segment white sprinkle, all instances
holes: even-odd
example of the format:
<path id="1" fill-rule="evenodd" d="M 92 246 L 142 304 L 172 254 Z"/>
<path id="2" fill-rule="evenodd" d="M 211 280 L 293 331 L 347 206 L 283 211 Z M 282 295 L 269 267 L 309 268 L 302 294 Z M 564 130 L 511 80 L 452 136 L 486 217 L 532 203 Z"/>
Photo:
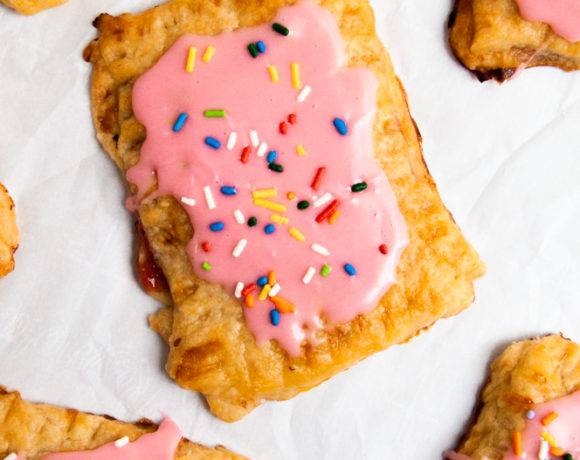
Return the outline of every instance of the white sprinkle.
<path id="1" fill-rule="evenodd" d="M 128 444 L 129 442 L 129 437 L 125 436 L 115 441 L 114 445 L 119 448 L 120 448 Z"/>
<path id="2" fill-rule="evenodd" d="M 262 142 L 259 147 L 257 154 L 258 157 L 263 157 L 266 153 L 268 149 L 268 145 L 264 142 Z"/>
<path id="3" fill-rule="evenodd" d="M 281 288 L 281 286 L 277 283 L 275 283 L 270 290 L 268 294 L 271 298 L 272 297 L 276 296 L 279 292 Z"/>
<path id="4" fill-rule="evenodd" d="M 14 453 L 12 453 L 10 454 L 3 459 L 5 460 L 16 460 L 18 458 L 16 454 Z"/>
<path id="5" fill-rule="evenodd" d="M 235 289 L 235 297 L 237 298 L 241 298 L 242 294 L 242 290 L 244 289 L 244 283 L 240 282 L 238 282 Z"/>
<path id="6" fill-rule="evenodd" d="M 208 186 L 204 186 L 203 188 L 208 208 L 211 210 L 216 208 L 216 204 L 210 187 Z"/>
<path id="7" fill-rule="evenodd" d="M 245 224 L 245 218 L 241 210 L 237 209 L 234 212 L 234 216 L 238 224 Z"/>
<path id="8" fill-rule="evenodd" d="M 313 244 L 312 246 L 312 250 L 324 256 L 329 256 L 330 254 L 330 252 L 324 247 L 318 244 Z"/>
<path id="9" fill-rule="evenodd" d="M 181 199 L 182 203 L 183 203 L 189 206 L 195 206 L 196 202 L 194 199 L 186 197 L 182 197 Z"/>
<path id="10" fill-rule="evenodd" d="M 538 454 L 538 459 L 541 460 L 549 460 L 549 454 L 548 456 L 549 450 L 549 444 L 546 440 L 542 438 L 540 442 L 540 448 Z"/>
<path id="11" fill-rule="evenodd" d="M 311 281 L 316 271 L 317 270 L 313 267 L 309 267 L 304 276 L 302 281 L 303 281 L 304 284 L 309 284 Z"/>
<path id="12" fill-rule="evenodd" d="M 241 254 L 246 246 L 247 242 L 247 240 L 245 239 L 241 239 L 237 244 L 232 253 L 233 257 L 238 258 Z"/>
<path id="13" fill-rule="evenodd" d="M 227 148 L 228 150 L 232 150 L 235 146 L 237 141 L 237 133 L 235 132 L 231 132 L 230 136 L 229 136 L 227 144 Z"/>
<path id="14" fill-rule="evenodd" d="M 299 103 L 301 103 L 305 101 L 309 95 L 312 89 L 310 86 L 305 86 L 304 88 L 299 94 L 297 99 Z"/>
<path id="15" fill-rule="evenodd" d="M 315 207 L 319 207 L 331 201 L 332 197 L 333 196 L 329 193 L 326 193 L 321 197 L 314 201 L 313 206 Z"/>
<path id="16" fill-rule="evenodd" d="M 258 134 L 255 130 L 251 130 L 250 133 L 250 139 L 253 147 L 257 147 L 259 144 L 259 139 Z"/>

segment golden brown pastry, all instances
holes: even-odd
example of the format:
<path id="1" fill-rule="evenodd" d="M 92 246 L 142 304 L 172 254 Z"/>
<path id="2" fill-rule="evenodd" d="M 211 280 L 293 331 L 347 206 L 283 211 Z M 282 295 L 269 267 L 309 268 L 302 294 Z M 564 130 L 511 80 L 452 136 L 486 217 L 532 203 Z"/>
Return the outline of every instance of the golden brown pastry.
<path id="1" fill-rule="evenodd" d="M 513 343 L 492 363 L 489 380 L 481 394 L 481 407 L 475 417 L 475 421 L 456 452 L 468 456 L 456 458 L 471 458 L 475 460 L 501 460 L 505 454 L 514 454 L 514 432 L 522 432 L 526 426 L 526 422 L 544 420 L 537 405 L 570 395 L 580 389 L 580 345 L 558 335 L 551 335 L 540 339 L 534 339 Z M 556 440 L 565 442 L 548 423 L 544 429 L 552 432 Z M 540 458 L 534 445 L 533 457 L 525 458 Z M 564 419 L 566 414 L 560 413 L 560 419 Z M 543 409 L 550 414 L 552 409 Z M 540 445 L 540 439 L 535 443 Z"/>
<path id="2" fill-rule="evenodd" d="M 67 2 L 69 0 L 0 0 L 6 5 L 14 9 L 18 12 L 25 15 L 33 15 L 39 12 L 49 8 L 55 7 Z"/>
<path id="3" fill-rule="evenodd" d="M 514 0 L 456 0 L 454 9 L 449 19 L 449 37 L 451 49 L 464 66 L 476 74 L 481 82 L 492 78 L 500 82 L 510 78 L 519 69 L 537 66 L 555 66 L 567 71 L 580 69 L 580 42 L 570 42 L 555 33 L 548 24 L 541 22 L 531 22 L 524 19 L 520 14 L 518 6 Z"/>
<path id="4" fill-rule="evenodd" d="M 367 67 L 379 80 L 378 107 L 373 131 L 375 158 L 388 177 L 407 225 L 410 243 L 398 264 L 396 285 L 389 289 L 374 310 L 349 322 L 330 327 L 320 334 L 320 346 L 303 346 L 299 355 L 293 358 L 273 340 L 260 347 L 246 326 L 241 304 L 221 287 L 196 277 L 185 249 L 193 234 L 193 228 L 181 204 L 173 197 L 163 196 L 140 206 L 137 211 L 155 260 L 168 282 L 174 305 L 151 317 L 151 324 L 169 344 L 170 351 L 166 369 L 181 387 L 203 393 L 213 413 L 225 421 L 237 421 L 265 400 L 285 400 L 310 389 L 372 354 L 397 343 L 405 342 L 441 318 L 458 314 L 474 300 L 473 280 L 483 275 L 485 269 L 477 254 L 463 236 L 442 201 L 423 160 L 420 135 L 409 113 L 405 91 L 394 73 L 389 57 L 375 32 L 373 12 L 367 0 L 318 0 L 335 18 L 346 45 L 347 65 Z M 241 1 L 175 0 L 138 15 L 125 14 L 118 17 L 103 14 L 94 21 L 100 36 L 85 49 L 85 59 L 93 64 L 92 95 L 93 117 L 99 141 L 124 173 L 138 162 L 146 133 L 144 127 L 136 120 L 132 108 L 132 91 L 135 80 L 147 70 L 185 33 L 204 35 L 258 25 L 273 20 L 279 8 L 293 4 L 294 0 Z"/>
<path id="5" fill-rule="evenodd" d="M 18 230 L 16 225 L 15 206 L 5 187 L 0 182 L 0 277 L 3 277 L 14 269 L 14 253 L 18 247 Z"/>
<path id="6" fill-rule="evenodd" d="M 145 418 L 134 424 L 118 421 L 108 416 L 102 416 L 84 413 L 76 410 L 60 408 L 43 404 L 32 404 L 21 399 L 20 394 L 16 391 L 10 392 L 0 385 L 0 459 L 14 453 L 28 460 L 36 460 L 51 453 L 90 450 L 96 449 L 106 444 L 114 442 L 126 436 L 132 442 L 145 434 L 156 431 L 158 426 Z M 220 446 L 213 449 L 182 439 L 178 446 L 175 456 L 176 460 L 242 460 L 246 457 L 235 454 Z"/>

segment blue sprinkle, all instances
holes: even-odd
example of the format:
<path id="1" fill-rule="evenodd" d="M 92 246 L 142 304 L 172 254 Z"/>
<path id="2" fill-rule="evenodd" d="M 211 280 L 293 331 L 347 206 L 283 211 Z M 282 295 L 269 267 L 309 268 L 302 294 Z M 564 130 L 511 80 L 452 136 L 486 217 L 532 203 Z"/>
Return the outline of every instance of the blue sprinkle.
<path id="1" fill-rule="evenodd" d="M 173 131 L 176 132 L 180 131 L 185 123 L 187 119 L 188 115 L 185 113 L 181 113 L 175 122 L 173 126 Z"/>
<path id="2" fill-rule="evenodd" d="M 270 224 L 269 224 L 265 226 L 264 230 L 266 234 L 272 234 L 275 230 L 275 229 L 274 225 Z"/>
<path id="3" fill-rule="evenodd" d="M 262 276 L 264 277 L 260 277 L 257 281 L 256 284 L 261 287 L 267 284 L 268 284 L 268 277 L 266 276 Z"/>
<path id="4" fill-rule="evenodd" d="M 270 151 L 267 157 L 267 162 L 269 163 L 273 163 L 275 160 L 277 156 L 277 152 L 275 151 Z"/>
<path id="5" fill-rule="evenodd" d="M 223 222 L 218 222 L 220 221 L 210 224 L 210 230 L 215 232 L 223 230 L 225 226 Z"/>
<path id="6" fill-rule="evenodd" d="M 270 311 L 270 317 L 272 325 L 277 326 L 280 324 L 280 314 L 278 310 L 274 309 Z"/>
<path id="7" fill-rule="evenodd" d="M 344 265 L 344 269 L 349 276 L 353 276 L 356 275 L 356 270 L 352 265 L 347 263 L 347 264 Z"/>
<path id="8" fill-rule="evenodd" d="M 526 414 L 526 418 L 529 420 L 533 420 L 534 419 L 536 415 L 534 411 L 533 410 L 529 410 Z"/>
<path id="9" fill-rule="evenodd" d="M 237 191 L 235 187 L 231 186 L 224 186 L 222 187 L 221 188 L 221 193 L 225 195 L 236 195 L 237 193 Z"/>
<path id="10" fill-rule="evenodd" d="M 221 143 L 216 139 L 211 137 L 206 137 L 205 140 L 206 145 L 207 145 L 215 149 L 219 149 L 221 147 Z"/>
<path id="11" fill-rule="evenodd" d="M 264 53 L 266 51 L 266 47 L 263 41 L 258 41 L 256 44 L 256 46 L 258 50 L 260 53 Z"/>
<path id="12" fill-rule="evenodd" d="M 344 136 L 348 133 L 348 129 L 346 124 L 345 121 L 339 118 L 334 118 L 333 123 L 335 127 L 340 134 Z"/>

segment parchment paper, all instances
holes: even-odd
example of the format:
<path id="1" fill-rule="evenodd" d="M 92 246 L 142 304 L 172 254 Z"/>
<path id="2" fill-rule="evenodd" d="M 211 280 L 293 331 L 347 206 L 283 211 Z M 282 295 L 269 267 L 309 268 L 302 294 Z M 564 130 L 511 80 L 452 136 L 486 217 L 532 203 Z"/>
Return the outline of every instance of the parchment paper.
<path id="1" fill-rule="evenodd" d="M 133 219 L 123 206 L 126 193 L 117 169 L 95 140 L 89 109 L 90 66 L 82 61 L 82 48 L 96 35 L 90 23 L 98 13 L 138 12 L 156 4 L 158 0 L 72 0 L 64 6 L 27 18 L 0 6 L 0 178 L 15 199 L 21 236 L 15 272 L 0 281 L 0 383 L 21 391 L 25 399 L 109 414 L 129 421 L 145 416 L 159 422 L 162 410 L 175 419 L 189 438 L 209 445 L 221 443 L 254 459 L 438 459 L 445 448 L 453 447 L 466 426 L 491 359 L 513 340 L 558 331 L 580 341 L 578 286 L 580 282 L 580 75 L 549 68 L 527 70 L 517 79 L 500 86 L 493 82 L 481 84 L 453 59 L 446 44 L 446 20 L 451 7 L 451 0 L 373 0 L 378 28 L 409 95 L 411 110 L 423 134 L 426 160 L 447 205 L 488 266 L 489 274 L 476 285 L 477 301 L 466 313 L 440 322 L 408 344 L 380 353 L 315 389 L 286 402 L 266 403 L 237 424 L 225 424 L 211 415 L 198 395 L 182 390 L 169 379 L 163 369 L 167 351 L 158 336 L 147 327 L 147 316 L 159 307 L 139 286 L 133 266 Z"/>

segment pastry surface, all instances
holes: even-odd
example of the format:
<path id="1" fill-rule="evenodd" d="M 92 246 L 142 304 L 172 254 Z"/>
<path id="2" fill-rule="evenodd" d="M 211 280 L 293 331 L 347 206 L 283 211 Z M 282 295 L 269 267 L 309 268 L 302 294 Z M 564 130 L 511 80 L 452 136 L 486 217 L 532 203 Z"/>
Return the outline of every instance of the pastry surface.
<path id="1" fill-rule="evenodd" d="M 32 15 L 49 8 L 55 7 L 67 2 L 69 0 L 1 0 L 4 4 L 14 9 L 18 12 L 25 15 Z"/>
<path id="2" fill-rule="evenodd" d="M 18 240 L 19 234 L 16 224 L 16 220 L 14 208 L 14 204 L 5 187 L 0 182 L 0 278 L 6 275 L 14 269 L 14 253 L 18 246 Z"/>
<path id="3" fill-rule="evenodd" d="M 517 70 L 537 66 L 555 66 L 567 71 L 580 69 L 580 42 L 572 43 L 555 34 L 548 24 L 528 21 L 521 17 L 518 7 L 514 0 L 457 0 L 449 21 L 449 37 L 451 49 L 464 66 L 476 74 L 481 81 L 495 79 L 501 82 L 513 76 Z"/>
<path id="4" fill-rule="evenodd" d="M 533 406 L 565 396 L 580 389 L 580 345 L 557 335 L 552 335 L 542 338 L 513 343 L 492 363 L 489 380 L 481 394 L 481 408 L 473 425 L 457 452 L 475 460 L 500 460 L 512 446 L 514 432 L 523 430 L 526 424 L 526 414 Z"/>
<path id="5" fill-rule="evenodd" d="M 110 417 L 84 413 L 76 410 L 60 408 L 43 404 L 32 404 L 21 399 L 19 392 L 10 392 L 0 386 L 0 459 L 14 452 L 29 460 L 37 460 L 50 453 L 71 451 L 92 450 L 127 436 L 132 442 L 142 435 L 153 432 L 157 429 L 157 425 L 145 419 L 135 423 L 129 423 L 118 421 Z M 175 460 L 241 460 L 245 458 L 229 451 L 222 446 L 212 449 L 183 439 L 178 446 L 175 456 Z"/>
<path id="6" fill-rule="evenodd" d="M 397 282 L 370 313 L 326 330 L 321 346 L 305 346 L 298 357 L 292 358 L 273 341 L 260 348 L 246 327 L 241 304 L 219 287 L 196 277 L 185 249 L 194 231 L 183 208 L 173 197 L 160 197 L 141 206 L 138 213 L 155 259 L 168 281 L 174 306 L 151 318 L 151 324 L 168 342 L 170 350 L 166 371 L 183 387 L 203 393 L 214 413 L 223 420 L 234 421 L 244 416 L 264 399 L 284 401 L 315 386 L 373 353 L 409 339 L 441 318 L 458 314 L 474 300 L 473 280 L 483 275 L 485 269 L 477 254 L 465 239 L 442 202 L 422 158 L 420 136 L 410 116 L 404 91 L 392 68 L 390 60 L 375 31 L 372 9 L 366 0 L 326 0 L 317 2 L 330 10 L 338 24 L 346 47 L 347 65 L 370 68 L 379 81 L 378 106 L 373 135 L 376 162 L 387 174 L 408 228 L 410 243 L 398 265 Z M 148 69 L 185 33 L 214 34 L 271 21 L 280 7 L 294 4 L 292 0 L 269 0 L 258 4 L 233 0 L 227 1 L 175 0 L 139 15 L 99 16 L 95 22 L 100 36 L 85 49 L 85 58 L 94 64 L 92 91 L 93 116 L 99 141 L 124 173 L 137 163 L 146 131 L 135 119 L 131 106 L 131 91 L 135 80 Z"/>

